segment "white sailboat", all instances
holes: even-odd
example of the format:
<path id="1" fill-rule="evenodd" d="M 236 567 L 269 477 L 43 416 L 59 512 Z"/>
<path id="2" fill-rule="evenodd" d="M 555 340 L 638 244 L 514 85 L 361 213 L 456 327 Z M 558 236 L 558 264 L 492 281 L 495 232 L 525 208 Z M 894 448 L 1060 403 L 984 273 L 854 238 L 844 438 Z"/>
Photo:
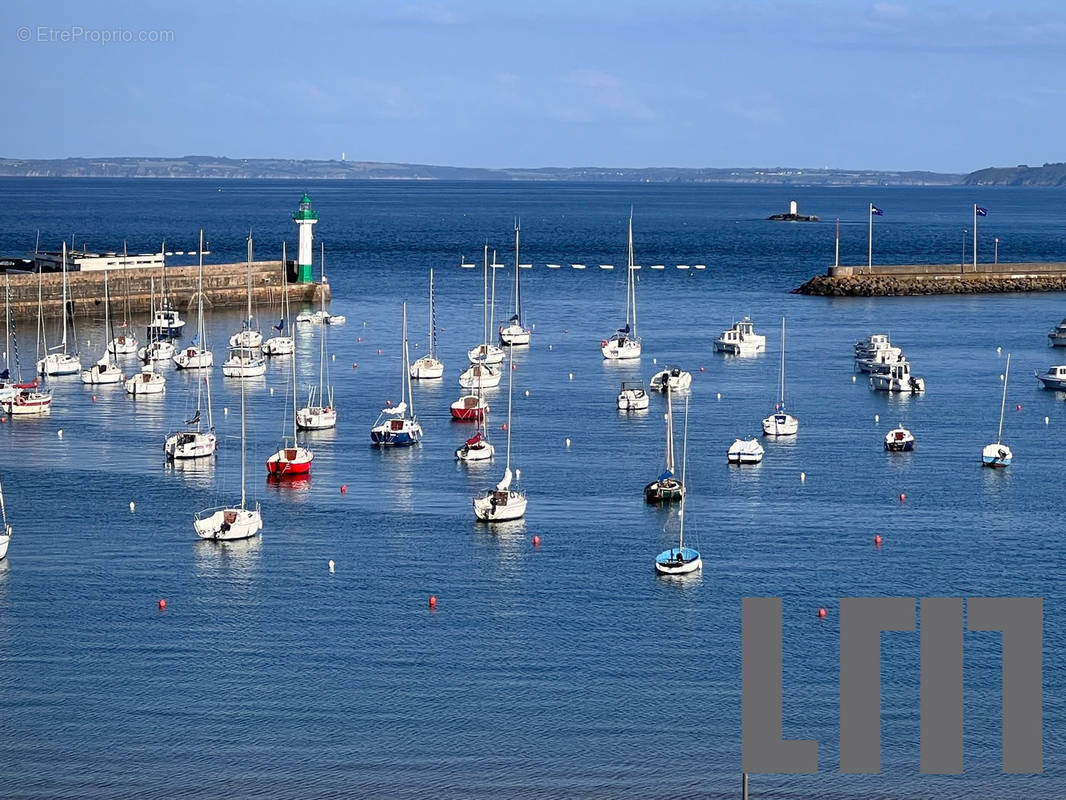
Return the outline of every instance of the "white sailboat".
<path id="1" fill-rule="evenodd" d="M 782 321 L 781 348 L 781 355 L 779 375 L 779 386 L 778 399 L 773 413 L 762 421 L 764 435 L 781 437 L 794 435 L 798 434 L 799 420 L 791 414 L 785 412 L 785 320 L 783 316 Z"/>
<path id="2" fill-rule="evenodd" d="M 625 326 L 619 329 L 607 339 L 601 341 L 601 352 L 606 360 L 625 360 L 639 358 L 642 350 L 642 344 L 637 332 L 636 281 L 635 274 L 633 234 L 632 212 L 629 219 L 628 238 L 628 255 Z"/>
<path id="3" fill-rule="evenodd" d="M 291 334 L 291 324 L 289 310 L 286 246 L 283 241 L 282 252 L 282 316 L 278 325 L 272 327 L 279 333 L 265 341 L 262 345 L 262 351 L 265 355 L 272 356 L 289 355 L 295 352 L 294 340 Z"/>
<path id="4" fill-rule="evenodd" d="M 129 277 L 127 263 L 127 252 L 126 245 L 124 241 L 123 250 L 123 272 L 124 282 L 123 321 L 120 327 L 122 333 L 118 336 L 113 336 L 109 343 L 107 348 L 109 352 L 115 355 L 129 355 L 137 352 L 139 343 L 132 327 L 129 294 Z"/>
<path id="5" fill-rule="evenodd" d="M 142 362 L 141 371 L 126 379 L 124 385 L 126 392 L 134 396 L 160 394 L 164 392 L 166 380 L 164 375 L 155 371 L 152 359 L 145 358 Z"/>
<path id="6" fill-rule="evenodd" d="M 495 277 L 495 251 L 493 255 L 492 276 L 492 293 L 490 302 L 489 285 L 489 274 L 488 247 L 487 243 L 484 247 L 483 264 L 484 273 L 483 282 L 483 308 L 482 343 L 468 350 L 468 360 L 473 364 L 498 365 L 504 360 L 505 353 L 502 348 L 489 341 L 489 325 L 494 313 Z"/>
<path id="7" fill-rule="evenodd" d="M 254 509 L 247 508 L 246 497 L 246 417 L 244 383 L 241 387 L 241 494 L 239 506 L 206 509 L 196 514 L 193 525 L 197 536 L 201 539 L 221 541 L 228 541 L 246 539 L 258 534 L 263 525 L 260 504 L 256 503 Z"/>
<path id="8" fill-rule="evenodd" d="M 531 333 L 530 329 L 524 327 L 521 322 L 520 285 L 520 261 L 519 254 L 520 224 L 516 219 L 515 226 L 515 275 L 514 286 L 515 308 L 514 313 L 510 319 L 499 327 L 499 336 L 500 344 L 504 346 L 522 346 L 530 344 Z"/>
<path id="9" fill-rule="evenodd" d="M 62 252 L 62 343 L 56 349 L 62 348 L 62 352 L 48 353 L 37 363 L 38 374 L 45 376 L 60 376 L 76 374 L 82 371 L 82 365 L 76 353 L 68 353 L 67 320 L 69 311 L 68 304 L 67 273 L 67 248 L 64 240 Z M 77 348 L 75 335 L 74 347 Z"/>
<path id="10" fill-rule="evenodd" d="M 8 522 L 6 515 L 6 507 L 3 493 L 2 480 L 0 480 L 0 521 L 2 521 L 2 529 L 0 529 L 0 560 L 6 557 L 8 550 L 12 533 L 12 529 Z"/>
<path id="11" fill-rule="evenodd" d="M 998 433 L 996 442 L 986 445 L 982 452 L 982 462 L 985 467 L 1004 468 L 1011 465 L 1013 456 L 1011 449 L 1002 440 L 1002 434 L 1011 355 L 1008 352 L 1003 379 L 1003 385 Z"/>
<path id="12" fill-rule="evenodd" d="M 173 361 L 178 369 L 204 369 L 213 366 L 213 352 L 207 347 L 206 334 L 203 316 L 203 232 L 201 228 L 200 235 L 200 251 L 197 298 L 197 332 L 189 346 L 185 347 L 173 356 Z"/>
<path id="13" fill-rule="evenodd" d="M 7 391 L 0 395 L 0 407 L 11 416 L 47 415 L 51 412 L 52 398 L 52 391 L 40 389 L 37 376 L 29 384 L 22 381 L 21 366 L 14 326 L 10 318 L 9 290 L 5 303 L 8 320 L 8 347 L 7 364 L 10 364 L 10 346 L 12 339 L 15 339 L 15 382 L 6 384 Z M 38 347 L 43 334 L 43 306 L 41 280 L 39 273 L 38 286 Z M 8 367 L 4 372 L 10 372 Z"/>
<path id="14" fill-rule="evenodd" d="M 185 421 L 186 429 L 167 436 L 164 443 L 164 453 L 169 460 L 180 460 L 207 457 L 215 453 L 217 441 L 214 429 L 209 380 L 207 376 L 197 377 L 197 401 L 196 410 L 192 418 Z M 202 428 L 202 409 L 201 405 L 203 390 L 206 385 L 208 428 L 205 432 Z"/>
<path id="15" fill-rule="evenodd" d="M 460 417 L 464 419 L 476 418 L 476 428 L 474 436 L 467 439 L 455 452 L 456 459 L 463 462 L 470 462 L 487 461 L 494 457 L 495 449 L 487 437 L 488 404 L 483 401 L 480 390 L 473 394 L 468 396 L 464 399 L 473 400 L 472 409 L 465 409 L 472 412 L 470 416 Z M 453 417 L 457 416 L 454 402 L 452 408 Z"/>
<path id="16" fill-rule="evenodd" d="M 137 350 L 138 357 L 143 363 L 146 359 L 155 362 L 171 360 L 176 352 L 174 346 L 168 337 L 160 338 L 152 338 L 151 331 L 153 327 L 149 324 L 149 339 L 147 344 Z M 154 284 L 154 277 L 150 283 L 150 318 L 155 320 L 156 314 Z"/>
<path id="17" fill-rule="evenodd" d="M 223 376 L 243 379 L 260 377 L 266 374 L 266 361 L 258 348 L 240 346 L 242 347 L 229 347 L 228 356 L 222 365 Z"/>
<path id="18" fill-rule="evenodd" d="M 436 356 L 436 327 L 434 307 L 434 270 L 430 267 L 429 280 L 429 353 L 415 361 L 411 366 L 411 378 L 416 379 L 441 379 L 444 371 L 444 364 Z"/>
<path id="19" fill-rule="evenodd" d="M 682 494 L 678 513 L 679 521 L 679 539 L 677 547 L 673 547 L 659 553 L 655 559 L 655 569 L 658 574 L 667 575 L 682 575 L 702 570 L 702 560 L 699 552 L 694 548 L 685 546 L 684 539 L 684 524 L 686 497 L 687 492 Z M 682 483 L 684 485 L 687 471 L 688 398 L 686 398 L 685 419 L 685 430 L 683 446 Z"/>
<path id="20" fill-rule="evenodd" d="M 6 343 L 4 367 L 0 374 L 0 403 L 10 401 L 17 393 L 15 386 L 17 382 L 11 374 L 11 343 L 13 330 L 10 312 L 10 276 L 5 273 L 5 339 Z"/>
<path id="21" fill-rule="evenodd" d="M 253 326 L 254 318 L 252 307 L 252 292 L 251 269 L 253 257 L 253 243 L 250 233 L 247 239 L 247 315 L 242 324 L 242 330 L 230 337 L 229 344 L 231 348 L 248 348 L 255 349 L 261 346 L 263 339 L 261 332 Z"/>
<path id="22" fill-rule="evenodd" d="M 414 412 L 410 380 L 410 370 L 407 334 L 406 302 L 404 302 L 402 316 L 401 388 L 401 400 L 396 406 L 388 406 L 382 409 L 377 420 L 370 431 L 370 437 L 373 444 L 379 446 L 407 446 L 420 443 L 423 431 Z"/>
<path id="23" fill-rule="evenodd" d="M 520 475 L 518 470 L 512 473 L 511 464 L 512 410 L 513 384 L 513 370 L 509 368 L 507 431 L 507 451 L 505 471 L 501 480 L 494 487 L 484 491 L 473 498 L 472 503 L 474 514 L 478 520 L 488 522 L 508 521 L 521 518 L 525 514 L 527 506 L 527 498 L 524 491 L 512 486 L 512 479 L 517 480 Z M 508 364 L 513 356 L 512 349 Z"/>
<path id="24" fill-rule="evenodd" d="M 327 327 L 323 326 L 320 332 L 320 349 L 319 382 L 317 387 L 310 386 L 307 405 L 297 410 L 296 421 L 299 429 L 308 430 L 316 430 L 334 428 L 337 423 L 337 411 L 334 400 L 333 387 L 329 384 L 326 351 Z"/>
<path id="25" fill-rule="evenodd" d="M 313 452 L 307 447 L 300 446 L 297 440 L 297 417 L 298 413 L 297 388 L 296 354 L 294 349 L 292 353 L 290 378 L 292 389 L 292 433 L 291 438 L 286 438 L 279 449 L 267 459 L 266 464 L 269 476 L 277 479 L 298 476 L 305 476 L 309 474 L 314 456 Z M 286 322 L 283 317 L 282 323 Z"/>
<path id="26" fill-rule="evenodd" d="M 83 383 L 93 385 L 116 384 L 122 381 L 122 372 L 112 358 L 109 350 L 105 346 L 105 352 L 99 361 L 87 370 L 82 371 L 81 379 Z M 108 271 L 104 270 L 105 308 L 105 337 L 112 334 L 110 311 L 108 276 Z"/>

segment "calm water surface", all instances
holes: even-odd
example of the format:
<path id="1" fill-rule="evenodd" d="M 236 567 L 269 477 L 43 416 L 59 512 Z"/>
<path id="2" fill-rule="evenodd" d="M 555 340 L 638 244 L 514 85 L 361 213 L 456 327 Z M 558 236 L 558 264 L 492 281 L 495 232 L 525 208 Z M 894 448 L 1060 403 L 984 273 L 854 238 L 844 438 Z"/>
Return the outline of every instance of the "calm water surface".
<path id="1" fill-rule="evenodd" d="M 212 464 L 165 466 L 161 442 L 195 407 L 195 379 L 167 368 L 166 396 L 132 400 L 118 387 L 83 387 L 77 378 L 56 380 L 52 417 L 0 424 L 0 467 L 15 537 L 0 577 L 0 794 L 26 798 L 192 797 L 605 798 L 736 797 L 740 770 L 740 602 L 745 595 L 784 597 L 785 737 L 819 740 L 819 776 L 752 776 L 753 798 L 1034 798 L 1066 795 L 1062 554 L 1059 535 L 1066 395 L 1041 390 L 1031 373 L 1061 360 L 1044 336 L 1066 313 L 1063 295 L 828 300 L 787 294 L 833 259 L 833 225 L 775 225 L 762 220 L 795 197 L 803 211 L 842 221 L 842 262 L 865 260 L 867 201 L 885 209 L 875 228 L 875 258 L 888 262 L 958 261 L 974 201 L 990 209 L 981 226 L 982 261 L 998 235 L 1001 260 L 1064 259 L 1060 192 L 999 189 L 812 189 L 574 185 L 4 180 L 0 253 L 17 254 L 73 236 L 91 249 L 191 248 L 202 225 L 216 260 L 240 260 L 251 228 L 259 257 L 275 257 L 296 238 L 289 216 L 306 188 L 319 212 L 336 312 L 349 321 L 328 331 L 329 369 L 342 419 L 336 430 L 304 437 L 315 452 L 313 478 L 303 484 L 267 485 L 263 463 L 284 433 L 290 362 L 273 360 L 266 378 L 246 383 L 250 496 L 264 505 L 262 538 L 223 546 L 195 541 L 191 516 L 203 507 L 236 500 L 240 486 L 240 388 L 216 368 L 210 377 L 221 452 Z M 838 775 L 838 598 L 861 595 L 1033 595 L 1045 598 L 1045 773 L 1001 775 L 999 634 L 966 633 L 966 773 L 953 778 L 918 775 L 918 633 L 883 635 L 882 775 Z M 535 328 L 532 346 L 516 354 L 512 458 L 531 501 L 525 520 L 492 529 L 474 523 L 469 498 L 502 474 L 506 384 L 489 392 L 496 463 L 464 468 L 451 455 L 472 430 L 448 417 L 467 349 L 481 339 L 481 271 L 458 269 L 460 256 L 479 261 L 485 241 L 513 266 L 513 218 L 522 217 L 524 308 Z M 661 470 L 664 454 L 663 400 L 643 414 L 619 414 L 614 404 L 620 380 L 649 377 L 664 362 L 695 371 L 690 402 L 687 533 L 703 552 L 703 576 L 680 583 L 655 579 L 651 559 L 677 537 L 675 512 L 645 506 L 640 489 Z M 425 347 L 428 268 L 435 268 L 444 381 L 414 386 L 414 405 L 426 433 L 419 448 L 382 453 L 369 447 L 368 431 L 385 402 L 400 398 L 400 302 L 407 299 L 416 357 Z M 873 331 L 890 333 L 928 383 L 925 397 L 889 398 L 852 379 L 851 345 Z M 724 451 L 736 436 L 753 436 L 776 398 L 781 316 L 788 318 L 788 397 L 803 426 L 794 442 L 770 443 L 759 467 L 729 468 Z M 638 365 L 604 364 L 597 343 L 623 321 L 624 271 L 597 268 L 625 264 L 625 226 L 631 205 L 641 265 L 638 295 L 644 355 Z M 744 314 L 769 338 L 766 355 L 737 360 L 712 353 L 712 338 Z M 1013 353 L 1004 435 L 1016 458 L 1007 471 L 981 470 L 980 448 L 996 437 L 1005 353 Z M 318 379 L 319 328 L 297 333 L 299 392 Z M 914 454 L 885 455 L 881 437 L 901 420 L 919 437 Z M 207 320 L 217 360 L 241 313 L 227 309 Z M 102 319 L 77 330 L 85 363 L 101 353 Z M 511 272 L 497 275 L 497 319 L 505 319 Z M 17 330 L 23 354 L 32 349 L 33 325 Z"/>

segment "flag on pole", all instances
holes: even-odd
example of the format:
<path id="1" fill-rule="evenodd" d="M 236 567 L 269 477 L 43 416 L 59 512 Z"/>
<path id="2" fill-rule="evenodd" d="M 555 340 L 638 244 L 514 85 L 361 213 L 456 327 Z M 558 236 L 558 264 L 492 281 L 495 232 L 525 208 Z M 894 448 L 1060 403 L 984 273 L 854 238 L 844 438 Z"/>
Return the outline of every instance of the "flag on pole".
<path id="1" fill-rule="evenodd" d="M 870 213 L 874 215 L 883 215 L 882 210 L 871 204 Z"/>
<path id="2" fill-rule="evenodd" d="M 979 206 L 975 206 L 976 216 L 987 216 L 988 210 Z"/>

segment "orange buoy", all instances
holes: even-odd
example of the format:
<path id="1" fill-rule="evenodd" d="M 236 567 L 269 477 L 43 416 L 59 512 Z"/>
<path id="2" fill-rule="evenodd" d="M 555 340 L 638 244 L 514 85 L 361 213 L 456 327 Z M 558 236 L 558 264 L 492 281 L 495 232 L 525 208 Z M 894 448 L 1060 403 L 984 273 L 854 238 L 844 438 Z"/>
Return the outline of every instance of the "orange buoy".
<path id="1" fill-rule="evenodd" d="M 342 494 L 346 494 L 347 490 L 347 485 L 345 484 L 341 484 L 340 489 L 340 493 Z"/>
<path id="2" fill-rule="evenodd" d="M 501 425 L 501 430 L 506 431 L 507 429 L 507 425 L 508 424 L 504 423 L 502 424 Z"/>
<path id="3" fill-rule="evenodd" d="M 532 540 L 534 547 L 539 547 L 540 543 L 540 539 L 539 535 L 534 535 Z"/>
<path id="4" fill-rule="evenodd" d="M 899 500 L 901 503 L 906 501 L 906 494 L 904 493 L 900 493 L 899 498 Z"/>
<path id="5" fill-rule="evenodd" d="M 874 538 L 874 542 L 875 546 L 880 547 L 882 544 L 882 537 L 878 533 Z"/>
<path id="6" fill-rule="evenodd" d="M 827 616 L 827 611 L 825 607 L 820 607 L 818 611 L 818 617 L 821 619 L 825 619 Z"/>
<path id="7" fill-rule="evenodd" d="M 431 595 L 428 601 L 428 605 L 430 609 L 435 609 L 437 605 L 437 599 L 435 595 Z"/>
<path id="8" fill-rule="evenodd" d="M 7 419 L 5 416 L 0 416 L 0 423 L 6 423 Z"/>
<path id="9" fill-rule="evenodd" d="M 164 599 L 159 599 L 158 604 L 158 608 L 161 610 L 165 610 L 167 605 L 166 600 Z"/>

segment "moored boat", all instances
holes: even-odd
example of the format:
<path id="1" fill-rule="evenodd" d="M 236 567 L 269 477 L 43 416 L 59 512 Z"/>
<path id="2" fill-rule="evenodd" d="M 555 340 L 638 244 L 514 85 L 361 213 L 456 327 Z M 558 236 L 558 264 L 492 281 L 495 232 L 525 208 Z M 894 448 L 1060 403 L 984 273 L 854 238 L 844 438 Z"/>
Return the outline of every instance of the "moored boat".
<path id="1" fill-rule="evenodd" d="M 884 438 L 884 450 L 892 452 L 908 452 L 913 450 L 916 445 L 916 440 L 912 432 L 900 424 L 900 426 L 889 431 Z"/>
<path id="2" fill-rule="evenodd" d="M 766 339 L 764 335 L 757 334 L 749 317 L 744 317 L 744 319 L 735 323 L 714 340 L 714 349 L 719 352 L 741 356 L 754 355 L 765 350 Z"/>

